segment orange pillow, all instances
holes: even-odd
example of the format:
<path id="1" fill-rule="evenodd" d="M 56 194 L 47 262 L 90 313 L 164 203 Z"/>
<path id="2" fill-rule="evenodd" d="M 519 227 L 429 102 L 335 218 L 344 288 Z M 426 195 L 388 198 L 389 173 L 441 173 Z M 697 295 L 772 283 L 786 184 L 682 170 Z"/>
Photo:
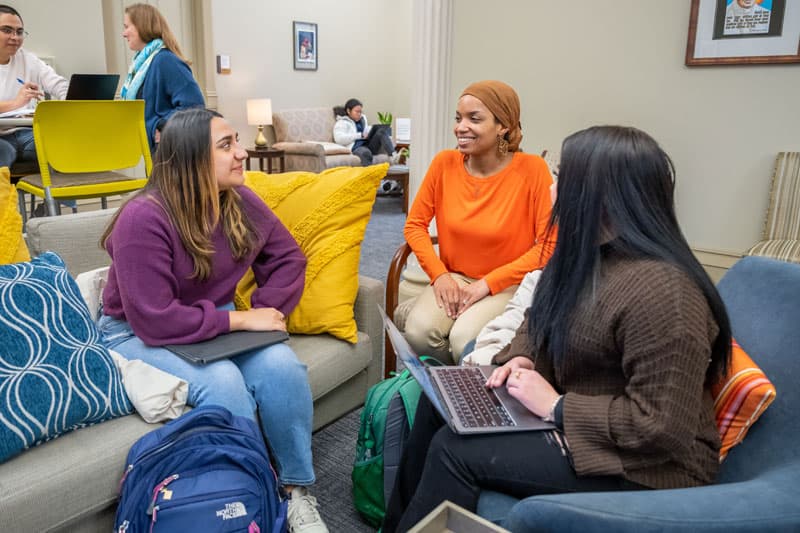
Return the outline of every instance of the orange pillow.
<path id="1" fill-rule="evenodd" d="M 733 339 L 730 365 L 726 377 L 711 387 L 711 391 L 714 398 L 715 417 L 721 440 L 720 463 L 724 460 L 730 448 L 742 442 L 747 432 L 776 397 L 776 388 L 767 378 L 764 373 Z"/>

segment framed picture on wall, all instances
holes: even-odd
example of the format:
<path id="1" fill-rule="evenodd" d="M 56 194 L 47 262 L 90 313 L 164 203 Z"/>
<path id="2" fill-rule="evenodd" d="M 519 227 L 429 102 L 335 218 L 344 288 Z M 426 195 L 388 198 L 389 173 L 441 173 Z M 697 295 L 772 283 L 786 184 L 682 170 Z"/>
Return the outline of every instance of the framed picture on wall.
<path id="1" fill-rule="evenodd" d="M 318 66 L 318 32 L 316 23 L 293 21 L 293 61 L 295 70 L 317 70 Z"/>
<path id="2" fill-rule="evenodd" d="M 689 66 L 751 64 L 800 63 L 800 2 L 793 0 L 692 0 L 685 65 Z"/>

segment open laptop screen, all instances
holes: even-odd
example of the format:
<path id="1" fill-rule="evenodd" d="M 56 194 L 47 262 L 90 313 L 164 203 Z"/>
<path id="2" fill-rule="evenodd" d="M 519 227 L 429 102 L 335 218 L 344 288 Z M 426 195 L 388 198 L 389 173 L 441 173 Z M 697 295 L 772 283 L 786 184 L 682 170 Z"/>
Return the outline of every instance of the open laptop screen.
<path id="1" fill-rule="evenodd" d="M 69 85 L 66 97 L 67 100 L 114 100 L 120 76 L 117 74 L 73 74 L 70 79 Z"/>

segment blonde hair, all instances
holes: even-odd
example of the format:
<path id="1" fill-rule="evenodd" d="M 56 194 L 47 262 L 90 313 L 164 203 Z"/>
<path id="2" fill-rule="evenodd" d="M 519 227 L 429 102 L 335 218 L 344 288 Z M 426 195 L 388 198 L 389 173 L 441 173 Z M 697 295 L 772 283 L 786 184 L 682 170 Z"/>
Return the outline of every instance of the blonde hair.
<path id="1" fill-rule="evenodd" d="M 172 52 L 189 66 L 191 63 L 183 54 L 178 43 L 165 18 L 154 6 L 147 4 L 137 3 L 129 5 L 125 9 L 125 13 L 128 15 L 131 22 L 138 32 L 140 38 L 147 43 L 159 38 L 164 42 L 164 47 Z"/>
<path id="2" fill-rule="evenodd" d="M 152 174 L 146 186 L 128 201 L 143 196 L 156 202 L 161 206 L 180 236 L 183 245 L 195 264 L 192 277 L 202 281 L 210 277 L 214 250 L 212 236 L 217 226 L 221 225 L 235 260 L 240 261 L 255 251 L 259 237 L 256 229 L 243 211 L 241 196 L 232 188 L 220 192 L 213 168 L 211 150 L 211 119 L 222 116 L 214 111 L 201 108 L 191 108 L 174 113 L 162 133 L 160 143 L 156 153 Z M 101 246 L 107 249 L 107 242 L 119 215 L 125 208 L 126 202 L 112 219 L 101 238 Z"/>

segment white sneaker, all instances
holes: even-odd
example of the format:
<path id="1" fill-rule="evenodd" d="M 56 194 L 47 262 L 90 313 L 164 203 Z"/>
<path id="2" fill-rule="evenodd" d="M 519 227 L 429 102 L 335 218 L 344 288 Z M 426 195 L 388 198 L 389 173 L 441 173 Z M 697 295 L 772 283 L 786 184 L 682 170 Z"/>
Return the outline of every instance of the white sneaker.
<path id="1" fill-rule="evenodd" d="M 293 533 L 330 533 L 322 519 L 317 508 L 318 504 L 316 498 L 310 495 L 305 487 L 296 487 L 291 491 L 288 507 L 288 532 Z"/>

